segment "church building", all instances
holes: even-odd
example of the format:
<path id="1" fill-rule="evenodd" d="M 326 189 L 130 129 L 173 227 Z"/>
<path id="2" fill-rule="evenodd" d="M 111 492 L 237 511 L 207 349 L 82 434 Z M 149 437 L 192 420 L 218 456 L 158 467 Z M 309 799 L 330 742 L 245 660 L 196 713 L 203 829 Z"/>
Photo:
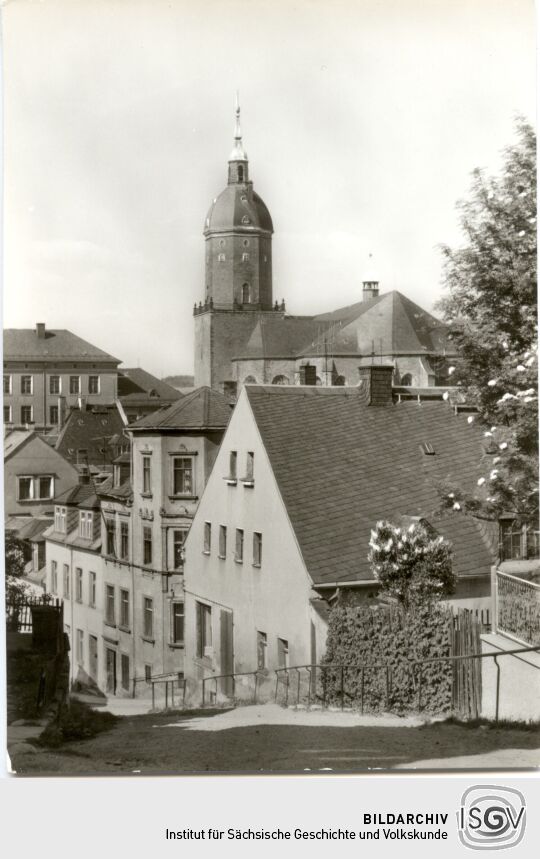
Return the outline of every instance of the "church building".
<path id="1" fill-rule="evenodd" d="M 276 302 L 272 289 L 272 245 L 273 223 L 267 206 L 254 190 L 240 126 L 240 109 L 237 102 L 234 144 L 228 163 L 228 185 L 212 203 L 205 221 L 205 298 L 194 309 L 195 331 L 195 387 L 206 385 L 234 396 L 244 384 L 323 385 L 356 386 L 359 382 L 359 367 L 375 364 L 393 365 L 393 384 L 422 388 L 446 385 L 449 365 L 457 356 L 444 324 L 397 290 L 380 294 L 378 280 L 370 275 L 364 280 L 362 300 L 352 305 L 315 316 L 296 316 L 287 313 L 284 301 Z"/>

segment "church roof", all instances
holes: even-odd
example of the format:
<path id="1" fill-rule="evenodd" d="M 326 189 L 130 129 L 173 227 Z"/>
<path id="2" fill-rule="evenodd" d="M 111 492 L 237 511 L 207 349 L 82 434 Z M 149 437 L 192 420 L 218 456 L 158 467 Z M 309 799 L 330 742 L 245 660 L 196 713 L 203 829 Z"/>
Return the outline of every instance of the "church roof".
<path id="1" fill-rule="evenodd" d="M 208 387 L 203 386 L 186 395 L 169 407 L 161 409 L 148 415 L 131 425 L 129 429 L 134 431 L 163 430 L 197 430 L 225 429 L 229 421 L 232 411 L 230 398 Z"/>
<path id="2" fill-rule="evenodd" d="M 206 217 L 204 233 L 228 231 L 232 230 L 250 232 L 260 230 L 273 233 L 273 225 L 269 211 L 262 199 L 253 189 L 252 182 L 241 184 L 229 184 L 213 202 Z"/>
<path id="3" fill-rule="evenodd" d="M 369 354 L 373 351 L 387 355 L 412 354 L 455 353 L 455 349 L 448 336 L 448 329 L 446 325 L 398 291 L 391 291 L 362 302 L 314 317 L 322 325 L 327 324 L 327 334 L 322 333 L 316 342 L 309 344 L 305 354 L 314 354 L 324 349 L 324 341 L 332 340 L 332 351 L 336 354 L 348 350 L 356 338 L 356 350 L 360 354 Z"/>
<path id="4" fill-rule="evenodd" d="M 482 427 L 468 423 L 467 415 L 455 414 L 447 403 L 405 403 L 376 407 L 362 404 L 358 388 L 249 386 L 245 390 L 309 574 L 316 584 L 373 580 L 367 557 L 371 530 L 380 518 L 398 522 L 401 516 L 424 517 L 453 544 L 455 572 L 460 576 L 489 575 L 496 549 L 495 535 L 484 524 L 465 516 L 438 512 L 441 507 L 437 487 L 439 481 L 455 482 L 471 491 L 480 473 L 490 467 L 491 457 L 484 452 Z M 420 447 L 427 442 L 434 446 L 434 455 L 427 456 Z"/>
<path id="5" fill-rule="evenodd" d="M 283 316 L 280 312 L 260 314 L 257 322 L 242 354 L 234 357 L 249 358 L 264 358 L 268 357 L 295 358 L 299 351 L 308 339 L 317 338 L 322 328 L 326 327 L 311 317 Z"/>

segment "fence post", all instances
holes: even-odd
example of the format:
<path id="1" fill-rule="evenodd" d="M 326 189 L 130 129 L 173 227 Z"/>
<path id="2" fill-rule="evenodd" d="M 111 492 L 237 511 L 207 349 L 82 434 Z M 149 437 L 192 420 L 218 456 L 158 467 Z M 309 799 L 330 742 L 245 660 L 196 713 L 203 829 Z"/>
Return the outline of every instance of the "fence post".
<path id="1" fill-rule="evenodd" d="M 169 685 L 169 681 L 165 679 L 165 709 L 168 709 L 168 697 Z"/>
<path id="2" fill-rule="evenodd" d="M 153 680 L 151 684 L 152 690 L 152 708 L 154 711 L 155 707 L 155 685 Z"/>
<path id="3" fill-rule="evenodd" d="M 340 685 L 341 701 L 341 709 L 343 712 L 344 708 L 344 667 L 342 664 L 341 669 Z"/>
<path id="4" fill-rule="evenodd" d="M 423 666 L 420 662 L 419 666 L 418 687 L 418 709 L 420 712 L 421 708 L 421 694 L 422 688 L 423 670 Z"/>
<path id="5" fill-rule="evenodd" d="M 386 664 L 385 671 L 385 676 L 386 698 L 386 707 L 388 711 L 389 705 L 389 669 L 390 671 L 388 664 Z"/>
<path id="6" fill-rule="evenodd" d="M 497 670 L 496 683 L 496 698 L 495 717 L 495 721 L 498 722 L 499 718 L 499 705 L 500 697 L 499 699 L 500 691 L 500 667 L 497 655 L 493 656 Z"/>
<path id="7" fill-rule="evenodd" d="M 363 715 L 364 711 L 364 666 L 362 666 L 361 671 L 361 712 Z"/>
<path id="8" fill-rule="evenodd" d="M 203 709 L 205 705 L 205 694 L 206 682 L 206 678 L 203 678 L 202 683 L 202 705 Z"/>
<path id="9" fill-rule="evenodd" d="M 296 668 L 297 674 L 297 706 L 298 706 L 300 699 L 300 687 L 301 677 L 300 668 Z"/>

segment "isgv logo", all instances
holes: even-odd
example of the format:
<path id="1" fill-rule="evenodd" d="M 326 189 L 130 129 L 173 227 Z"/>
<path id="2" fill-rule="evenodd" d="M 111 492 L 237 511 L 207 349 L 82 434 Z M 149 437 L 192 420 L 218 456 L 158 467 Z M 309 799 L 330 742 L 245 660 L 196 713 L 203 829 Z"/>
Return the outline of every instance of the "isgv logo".
<path id="1" fill-rule="evenodd" d="M 471 849 L 488 850 L 506 849 L 515 846 L 523 839 L 526 823 L 526 805 L 524 796 L 520 791 L 506 787 L 490 785 L 475 785 L 466 790 L 462 797 L 460 809 L 457 814 L 459 837 L 462 843 Z"/>

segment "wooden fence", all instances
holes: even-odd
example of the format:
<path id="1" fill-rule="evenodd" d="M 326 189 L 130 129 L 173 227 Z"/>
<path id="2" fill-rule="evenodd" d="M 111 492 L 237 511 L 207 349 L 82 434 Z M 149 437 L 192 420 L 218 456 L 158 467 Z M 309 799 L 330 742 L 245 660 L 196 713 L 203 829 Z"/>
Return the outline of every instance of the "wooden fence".
<path id="1" fill-rule="evenodd" d="M 457 715 L 467 718 L 479 718 L 481 711 L 481 704 L 482 684 L 481 679 L 482 671 L 479 659 L 460 659 L 452 662 L 452 711 Z M 460 611 L 450 619 L 451 656 L 464 656 L 481 653 L 481 646 L 480 635 L 483 630 L 482 618 L 469 611 Z"/>

